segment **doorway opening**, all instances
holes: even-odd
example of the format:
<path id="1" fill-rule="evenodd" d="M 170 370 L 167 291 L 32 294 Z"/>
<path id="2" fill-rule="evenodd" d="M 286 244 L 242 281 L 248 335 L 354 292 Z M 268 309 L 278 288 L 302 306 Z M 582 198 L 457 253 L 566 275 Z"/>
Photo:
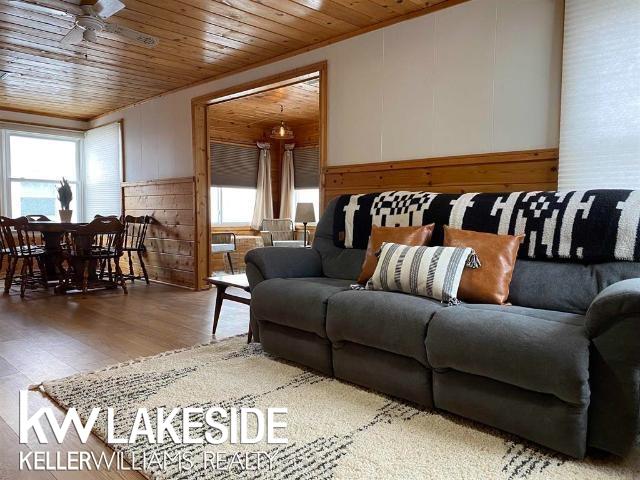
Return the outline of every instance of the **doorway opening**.
<path id="1" fill-rule="evenodd" d="M 243 272 L 245 251 L 262 246 L 283 246 L 298 248 L 310 244 L 322 206 L 322 171 L 326 161 L 326 66 L 324 62 L 201 97 L 193 101 L 196 184 L 197 262 L 202 289 L 206 286 L 203 279 L 214 274 Z"/>

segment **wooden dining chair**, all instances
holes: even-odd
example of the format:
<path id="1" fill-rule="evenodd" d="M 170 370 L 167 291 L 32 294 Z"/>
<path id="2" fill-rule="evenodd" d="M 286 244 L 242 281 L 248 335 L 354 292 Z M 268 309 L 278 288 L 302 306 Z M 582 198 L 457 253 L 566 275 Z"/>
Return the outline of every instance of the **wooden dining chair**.
<path id="1" fill-rule="evenodd" d="M 65 287 L 72 286 L 75 277 L 82 280 L 80 287 L 85 294 L 91 286 L 91 282 L 99 277 L 96 274 L 97 268 L 104 263 L 108 269 L 109 280 L 123 289 L 124 293 L 128 293 L 124 277 L 120 265 L 120 260 L 123 254 L 124 225 L 115 217 L 100 217 L 95 219 L 89 224 L 79 227 L 71 233 L 71 241 L 65 255 L 67 263 L 71 266 L 66 271 L 64 279 Z"/>
<path id="2" fill-rule="evenodd" d="M 32 222 L 35 221 L 52 221 L 46 215 L 36 214 L 32 214 L 30 215 L 25 215 L 25 216 L 28 220 Z"/>
<path id="3" fill-rule="evenodd" d="M 45 250 L 39 233 L 29 228 L 29 220 L 25 217 L 14 219 L 0 216 L 0 230 L 6 250 L 8 251 L 9 263 L 6 274 L 4 292 L 9 293 L 15 274 L 18 262 L 21 262 L 20 281 L 20 295 L 23 299 L 27 288 L 35 289 L 41 286 L 47 289 L 48 285 L 44 260 Z M 37 264 L 38 270 L 34 268 Z"/>
<path id="4" fill-rule="evenodd" d="M 152 218 L 148 215 L 135 217 L 128 215 L 124 218 L 124 234 L 123 251 L 128 255 L 129 274 L 125 276 L 133 282 L 137 279 L 141 279 L 143 277 L 135 274 L 132 258 L 134 253 L 136 254 L 146 283 L 150 283 L 148 274 L 144 260 L 142 255 L 146 252 L 145 241 L 148 227 L 151 222 Z"/>

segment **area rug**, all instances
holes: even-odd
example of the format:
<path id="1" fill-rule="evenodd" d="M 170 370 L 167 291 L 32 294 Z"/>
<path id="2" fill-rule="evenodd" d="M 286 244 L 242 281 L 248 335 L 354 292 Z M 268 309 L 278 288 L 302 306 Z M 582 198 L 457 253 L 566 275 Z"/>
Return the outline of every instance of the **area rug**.
<path id="1" fill-rule="evenodd" d="M 608 456 L 578 461 L 540 448 L 513 437 L 454 416 L 424 410 L 352 385 L 308 371 L 265 354 L 258 344 L 246 345 L 244 338 L 232 338 L 221 342 L 136 360 L 87 374 L 82 374 L 44 383 L 41 388 L 64 409 L 75 407 L 85 419 L 93 407 L 115 408 L 115 434 L 129 432 L 138 408 L 175 407 L 254 407 L 265 411 L 269 407 L 287 407 L 289 412 L 281 418 L 288 423 L 280 432 L 289 442 L 281 445 L 253 444 L 151 444 L 144 440 L 131 445 L 115 444 L 110 446 L 131 462 L 153 451 L 171 459 L 191 455 L 196 458 L 206 449 L 215 451 L 216 458 L 229 461 L 207 466 L 195 463 L 188 472 L 177 460 L 158 465 L 148 465 L 140 471 L 149 479 L 168 480 L 246 478 L 275 479 L 528 479 L 627 479 L 640 477 L 640 455 L 636 452 L 624 460 Z M 104 441 L 106 414 L 101 414 L 94 432 Z M 268 452 L 272 460 L 258 465 L 260 458 L 250 452 Z M 244 454 L 245 460 L 233 460 Z"/>

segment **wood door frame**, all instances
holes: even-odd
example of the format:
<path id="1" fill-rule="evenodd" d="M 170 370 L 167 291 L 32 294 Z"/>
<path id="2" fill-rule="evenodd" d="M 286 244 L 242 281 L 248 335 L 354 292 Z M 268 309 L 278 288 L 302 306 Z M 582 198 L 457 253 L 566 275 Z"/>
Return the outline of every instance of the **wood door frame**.
<path id="1" fill-rule="evenodd" d="M 195 282 L 196 290 L 207 289 L 211 287 L 205 280 L 210 271 L 210 246 L 209 236 L 211 228 L 210 211 L 210 163 L 208 106 L 214 104 L 297 83 L 305 76 L 319 76 L 319 90 L 320 136 L 319 145 L 320 153 L 319 170 L 320 210 L 324 206 L 322 202 L 324 195 L 324 181 L 323 172 L 327 162 L 327 120 L 328 94 L 327 61 L 323 61 L 212 92 L 192 99 L 192 128 L 195 187 L 194 206 L 196 230 L 195 261 Z"/>

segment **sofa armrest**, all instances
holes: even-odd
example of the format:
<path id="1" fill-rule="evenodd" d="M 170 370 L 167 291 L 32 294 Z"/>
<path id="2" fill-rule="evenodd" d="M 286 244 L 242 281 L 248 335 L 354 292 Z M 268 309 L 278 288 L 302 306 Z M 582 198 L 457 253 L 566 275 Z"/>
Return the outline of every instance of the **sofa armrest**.
<path id="1" fill-rule="evenodd" d="M 247 265 L 247 271 L 251 270 L 253 274 L 248 276 L 252 289 L 259 281 L 274 278 L 286 278 L 317 277 L 322 276 L 322 264 L 320 255 L 316 250 L 308 248 L 265 247 L 253 249 L 247 252 L 245 256 L 245 262 Z"/>
<path id="2" fill-rule="evenodd" d="M 640 430 L 640 278 L 620 281 L 607 287 L 596 297 L 587 311 L 585 324 L 586 334 L 591 340 L 590 363 L 589 367 L 591 395 L 589 411 L 588 441 L 589 445 L 624 457 L 633 448 Z"/>
<path id="3" fill-rule="evenodd" d="M 617 322 L 630 316 L 638 316 L 638 326 L 640 329 L 640 278 L 634 278 L 621 281 L 610 285 L 597 295 L 591 304 L 587 312 L 585 325 L 588 336 L 592 339 L 598 337 L 608 330 Z"/>

